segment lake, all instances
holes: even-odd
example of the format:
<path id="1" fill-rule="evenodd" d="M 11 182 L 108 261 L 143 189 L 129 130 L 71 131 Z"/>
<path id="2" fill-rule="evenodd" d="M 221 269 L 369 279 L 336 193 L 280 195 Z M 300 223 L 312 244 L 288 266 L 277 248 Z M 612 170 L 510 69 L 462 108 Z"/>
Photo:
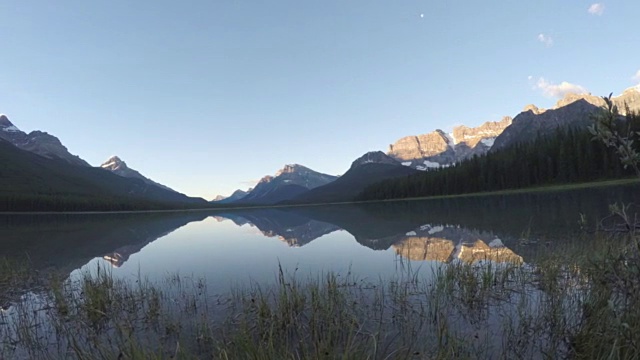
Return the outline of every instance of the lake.
<path id="1" fill-rule="evenodd" d="M 179 355 L 214 358 L 276 358 L 286 355 L 290 358 L 339 358 L 346 352 L 354 358 L 544 358 L 543 354 L 561 357 L 576 353 L 597 357 L 618 337 L 636 338 L 635 319 L 639 294 L 629 291 L 637 282 L 634 252 L 628 252 L 621 239 L 593 235 L 591 230 L 609 214 L 610 203 L 640 203 L 640 187 L 636 184 L 579 190 L 342 205 L 207 211 L 103 214 L 25 214 L 0 216 L 0 258 L 27 260 L 30 272 L 0 261 L 5 273 L 0 279 L 0 358 L 175 358 Z M 592 311 L 594 299 L 606 299 L 596 316 Z M 633 326 L 618 330 L 612 329 L 624 319 Z M 600 253 L 612 253 L 602 262 L 597 261 Z M 612 338 L 601 337 L 604 325 Z"/>
<path id="2" fill-rule="evenodd" d="M 402 201 L 367 204 L 239 210 L 165 213 L 112 214 L 0 215 L 0 257 L 27 258 L 36 269 L 73 274 L 101 265 L 109 268 L 115 277 L 147 277 L 155 280 L 176 273 L 206 278 L 210 288 L 217 292 L 227 292 L 230 286 L 252 282 L 263 283 L 275 280 L 279 264 L 286 270 L 305 276 L 326 272 L 350 273 L 362 278 L 375 279 L 396 274 L 400 266 L 429 269 L 432 265 L 456 260 L 476 261 L 482 258 L 507 257 L 499 261 L 535 262 L 537 257 L 578 239 L 580 214 L 585 214 L 590 227 L 607 214 L 609 204 L 617 202 L 640 203 L 639 185 L 628 185 L 567 191 L 413 201 Z M 478 254 L 473 258 L 463 255 L 469 249 Z"/>

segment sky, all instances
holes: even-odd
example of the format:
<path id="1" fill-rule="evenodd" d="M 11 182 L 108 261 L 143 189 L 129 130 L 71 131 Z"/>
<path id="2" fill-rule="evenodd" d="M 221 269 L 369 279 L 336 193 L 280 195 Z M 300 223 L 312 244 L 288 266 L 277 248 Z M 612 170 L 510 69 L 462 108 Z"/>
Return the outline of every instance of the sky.
<path id="1" fill-rule="evenodd" d="M 640 83 L 640 34 L 637 17 L 640 12 L 640 1 L 626 0 L 585 1 L 577 0 L 408 1 L 350 0 L 299 1 L 195 0 L 186 2 L 157 0 L 66 1 L 4 0 L 0 5 L 0 110 L 22 131 L 42 130 L 57 136 L 70 151 L 97 167 L 113 154 L 146 176 L 186 194 L 209 199 L 251 186 L 264 175 L 273 174 L 286 164 L 298 163 L 327 174 L 344 174 L 353 160 L 368 151 L 383 150 L 401 137 L 427 133 L 439 128 L 448 131 L 460 124 L 472 126 L 518 114 L 528 103 L 549 108 L 567 92 L 616 93 Z"/>

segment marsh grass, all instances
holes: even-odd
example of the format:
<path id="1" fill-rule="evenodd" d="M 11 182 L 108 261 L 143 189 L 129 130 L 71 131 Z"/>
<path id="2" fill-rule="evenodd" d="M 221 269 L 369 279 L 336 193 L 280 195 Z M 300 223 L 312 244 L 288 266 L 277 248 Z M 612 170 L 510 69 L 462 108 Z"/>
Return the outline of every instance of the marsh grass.
<path id="1" fill-rule="evenodd" d="M 0 314 L 0 358 L 67 359 L 162 359 L 166 358 L 263 359 L 437 359 L 466 358 L 506 359 L 519 358 L 583 358 L 632 359 L 640 357 L 640 258 L 637 238 L 630 236 L 581 241 L 560 249 L 535 264 L 514 264 L 485 261 L 472 264 L 461 262 L 416 267 L 414 262 L 399 262 L 398 274 L 391 278 L 367 281 L 350 274 L 327 273 L 306 277 L 280 267 L 275 271 L 276 283 L 268 286 L 255 283 L 233 289 L 225 295 L 210 295 L 205 279 L 173 273 L 161 282 L 151 282 L 140 275 L 134 280 L 118 279 L 104 266 L 71 278 L 50 278 L 43 289 L 24 293 L 21 300 Z M 30 279 L 26 268 L 5 262 L 2 266 L 14 269 L 2 276 L 12 287 L 18 279 Z"/>

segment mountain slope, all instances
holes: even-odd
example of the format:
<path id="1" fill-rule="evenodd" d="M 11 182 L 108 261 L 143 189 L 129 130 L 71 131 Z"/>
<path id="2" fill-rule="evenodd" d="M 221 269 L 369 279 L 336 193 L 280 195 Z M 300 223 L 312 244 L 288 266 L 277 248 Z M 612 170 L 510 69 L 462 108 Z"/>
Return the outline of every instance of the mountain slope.
<path id="1" fill-rule="evenodd" d="M 348 171 L 343 175 L 334 181 L 328 184 L 311 190 L 293 198 L 286 203 L 321 203 L 350 201 L 368 186 L 380 181 L 395 178 L 402 177 L 417 173 L 414 169 L 405 166 L 380 151 L 367 153 L 354 161 Z"/>
<path id="2" fill-rule="evenodd" d="M 59 159 L 71 164 L 85 166 L 91 166 L 79 157 L 70 153 L 65 146 L 61 143 L 59 139 L 45 132 L 37 131 L 33 131 L 28 134 L 22 131 L 10 122 L 7 116 L 0 114 L 0 138 L 5 140 L 19 148 L 50 159 Z"/>
<path id="3" fill-rule="evenodd" d="M 273 176 L 266 176 L 262 178 L 252 191 L 242 198 L 233 202 L 235 204 L 273 204 L 290 199 L 304 192 L 327 184 L 335 181 L 337 177 L 317 172 L 298 164 L 287 165 Z"/>
<path id="4" fill-rule="evenodd" d="M 547 136 L 552 134 L 559 128 L 584 128 L 593 123 L 591 115 L 599 110 L 606 104 L 602 98 L 588 94 L 568 94 L 563 99 L 559 100 L 552 109 L 540 109 L 533 105 L 529 105 L 513 119 L 513 123 L 496 138 L 491 151 L 496 151 L 504 149 L 518 143 L 534 140 L 538 136 Z M 612 98 L 613 102 L 619 108 L 622 115 L 626 114 L 627 109 L 633 112 L 640 112 L 640 88 L 636 87 L 625 90 L 621 95 Z"/>
<path id="5" fill-rule="evenodd" d="M 182 207 L 188 204 L 200 206 L 207 204 L 205 200 L 198 198 L 191 198 L 181 194 L 150 185 L 141 180 L 122 177 L 98 168 L 70 164 L 62 159 L 49 159 L 18 148 L 7 141 L 0 139 L 0 197 L 0 211 L 14 210 L 21 211 L 48 210 L 115 210 L 157 208 Z"/>
<path id="6" fill-rule="evenodd" d="M 324 235 L 339 230 L 339 228 L 333 224 L 317 221 L 294 213 L 273 209 L 251 209 L 230 213 L 222 213 L 217 216 L 230 219 L 235 223 L 240 224 L 249 223 L 256 227 L 267 237 L 277 237 L 282 241 L 293 247 L 303 246 Z"/>
<path id="7" fill-rule="evenodd" d="M 157 186 L 161 188 L 166 190 L 175 192 L 176 191 L 164 185 L 158 183 L 144 176 L 137 171 L 128 167 L 125 162 L 121 160 L 118 156 L 112 156 L 106 161 L 101 165 L 101 168 L 109 171 L 115 174 L 123 177 L 130 178 L 139 179 L 150 185 Z"/>

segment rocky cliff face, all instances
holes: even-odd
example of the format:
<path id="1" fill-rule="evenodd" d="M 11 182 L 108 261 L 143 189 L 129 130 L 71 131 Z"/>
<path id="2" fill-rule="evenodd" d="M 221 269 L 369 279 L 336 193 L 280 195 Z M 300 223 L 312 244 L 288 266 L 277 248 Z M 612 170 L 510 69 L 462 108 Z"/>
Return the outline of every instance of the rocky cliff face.
<path id="1" fill-rule="evenodd" d="M 160 184 L 144 176 L 137 171 L 128 167 L 125 162 L 121 160 L 118 156 L 112 156 L 106 161 L 101 165 L 101 168 L 123 177 L 130 178 L 139 179 L 150 185 L 157 186 L 166 190 L 175 191 L 167 186 Z"/>
<path id="2" fill-rule="evenodd" d="M 66 147 L 61 143 L 59 139 L 45 132 L 39 131 L 33 131 L 28 134 L 22 131 L 10 122 L 6 115 L 0 115 L 0 138 L 8 141 L 20 149 L 25 150 L 50 159 L 59 159 L 75 165 L 86 166 L 90 166 L 88 163 L 79 157 L 70 153 Z"/>
<path id="3" fill-rule="evenodd" d="M 556 103 L 552 109 L 539 109 L 533 105 L 529 105 L 513 119 L 513 124 L 497 137 L 491 151 L 497 151 L 521 142 L 529 141 L 540 135 L 543 136 L 551 133 L 558 128 L 585 128 L 593 123 L 591 115 L 602 108 L 605 104 L 604 100 L 600 97 L 589 94 L 569 94 Z M 613 103 L 619 108 L 620 113 L 624 115 L 629 111 L 640 112 L 640 88 L 636 87 L 625 90 L 621 95 L 612 98 Z"/>
<path id="4" fill-rule="evenodd" d="M 612 101 L 618 108 L 622 116 L 627 114 L 627 108 L 631 111 L 640 111 L 640 86 L 625 89 L 621 95 L 612 97 Z M 589 94 L 567 94 L 564 98 L 558 101 L 552 109 L 558 109 L 566 106 L 580 100 L 583 100 L 592 105 L 599 107 L 605 106 L 605 102 L 602 97 Z"/>
<path id="5" fill-rule="evenodd" d="M 453 137 L 455 141 L 456 162 L 462 160 L 478 155 L 486 154 L 493 145 L 495 140 L 506 128 L 512 124 L 512 117 L 503 117 L 502 121 L 490 122 L 486 122 L 480 126 L 475 128 L 469 128 L 465 126 L 458 126 L 453 129 Z"/>
<path id="6" fill-rule="evenodd" d="M 440 131 L 435 131 L 431 133 L 415 136 L 410 136 L 399 139 L 395 144 L 390 145 L 388 153 L 390 156 L 400 160 L 406 160 L 419 159 L 438 155 L 448 150 L 450 143 L 445 134 Z"/>
<path id="7" fill-rule="evenodd" d="M 513 120 L 509 117 L 505 117 L 501 121 L 493 122 L 487 122 L 478 127 L 472 128 L 465 126 L 454 127 L 452 134 L 448 134 L 441 130 L 437 130 L 431 133 L 415 136 L 410 136 L 402 138 L 395 143 L 389 146 L 388 156 L 400 161 L 404 165 L 413 167 L 419 170 L 425 170 L 449 165 L 473 156 L 486 153 L 491 147 L 496 137 L 501 134 L 504 129 L 510 125 Z"/>

